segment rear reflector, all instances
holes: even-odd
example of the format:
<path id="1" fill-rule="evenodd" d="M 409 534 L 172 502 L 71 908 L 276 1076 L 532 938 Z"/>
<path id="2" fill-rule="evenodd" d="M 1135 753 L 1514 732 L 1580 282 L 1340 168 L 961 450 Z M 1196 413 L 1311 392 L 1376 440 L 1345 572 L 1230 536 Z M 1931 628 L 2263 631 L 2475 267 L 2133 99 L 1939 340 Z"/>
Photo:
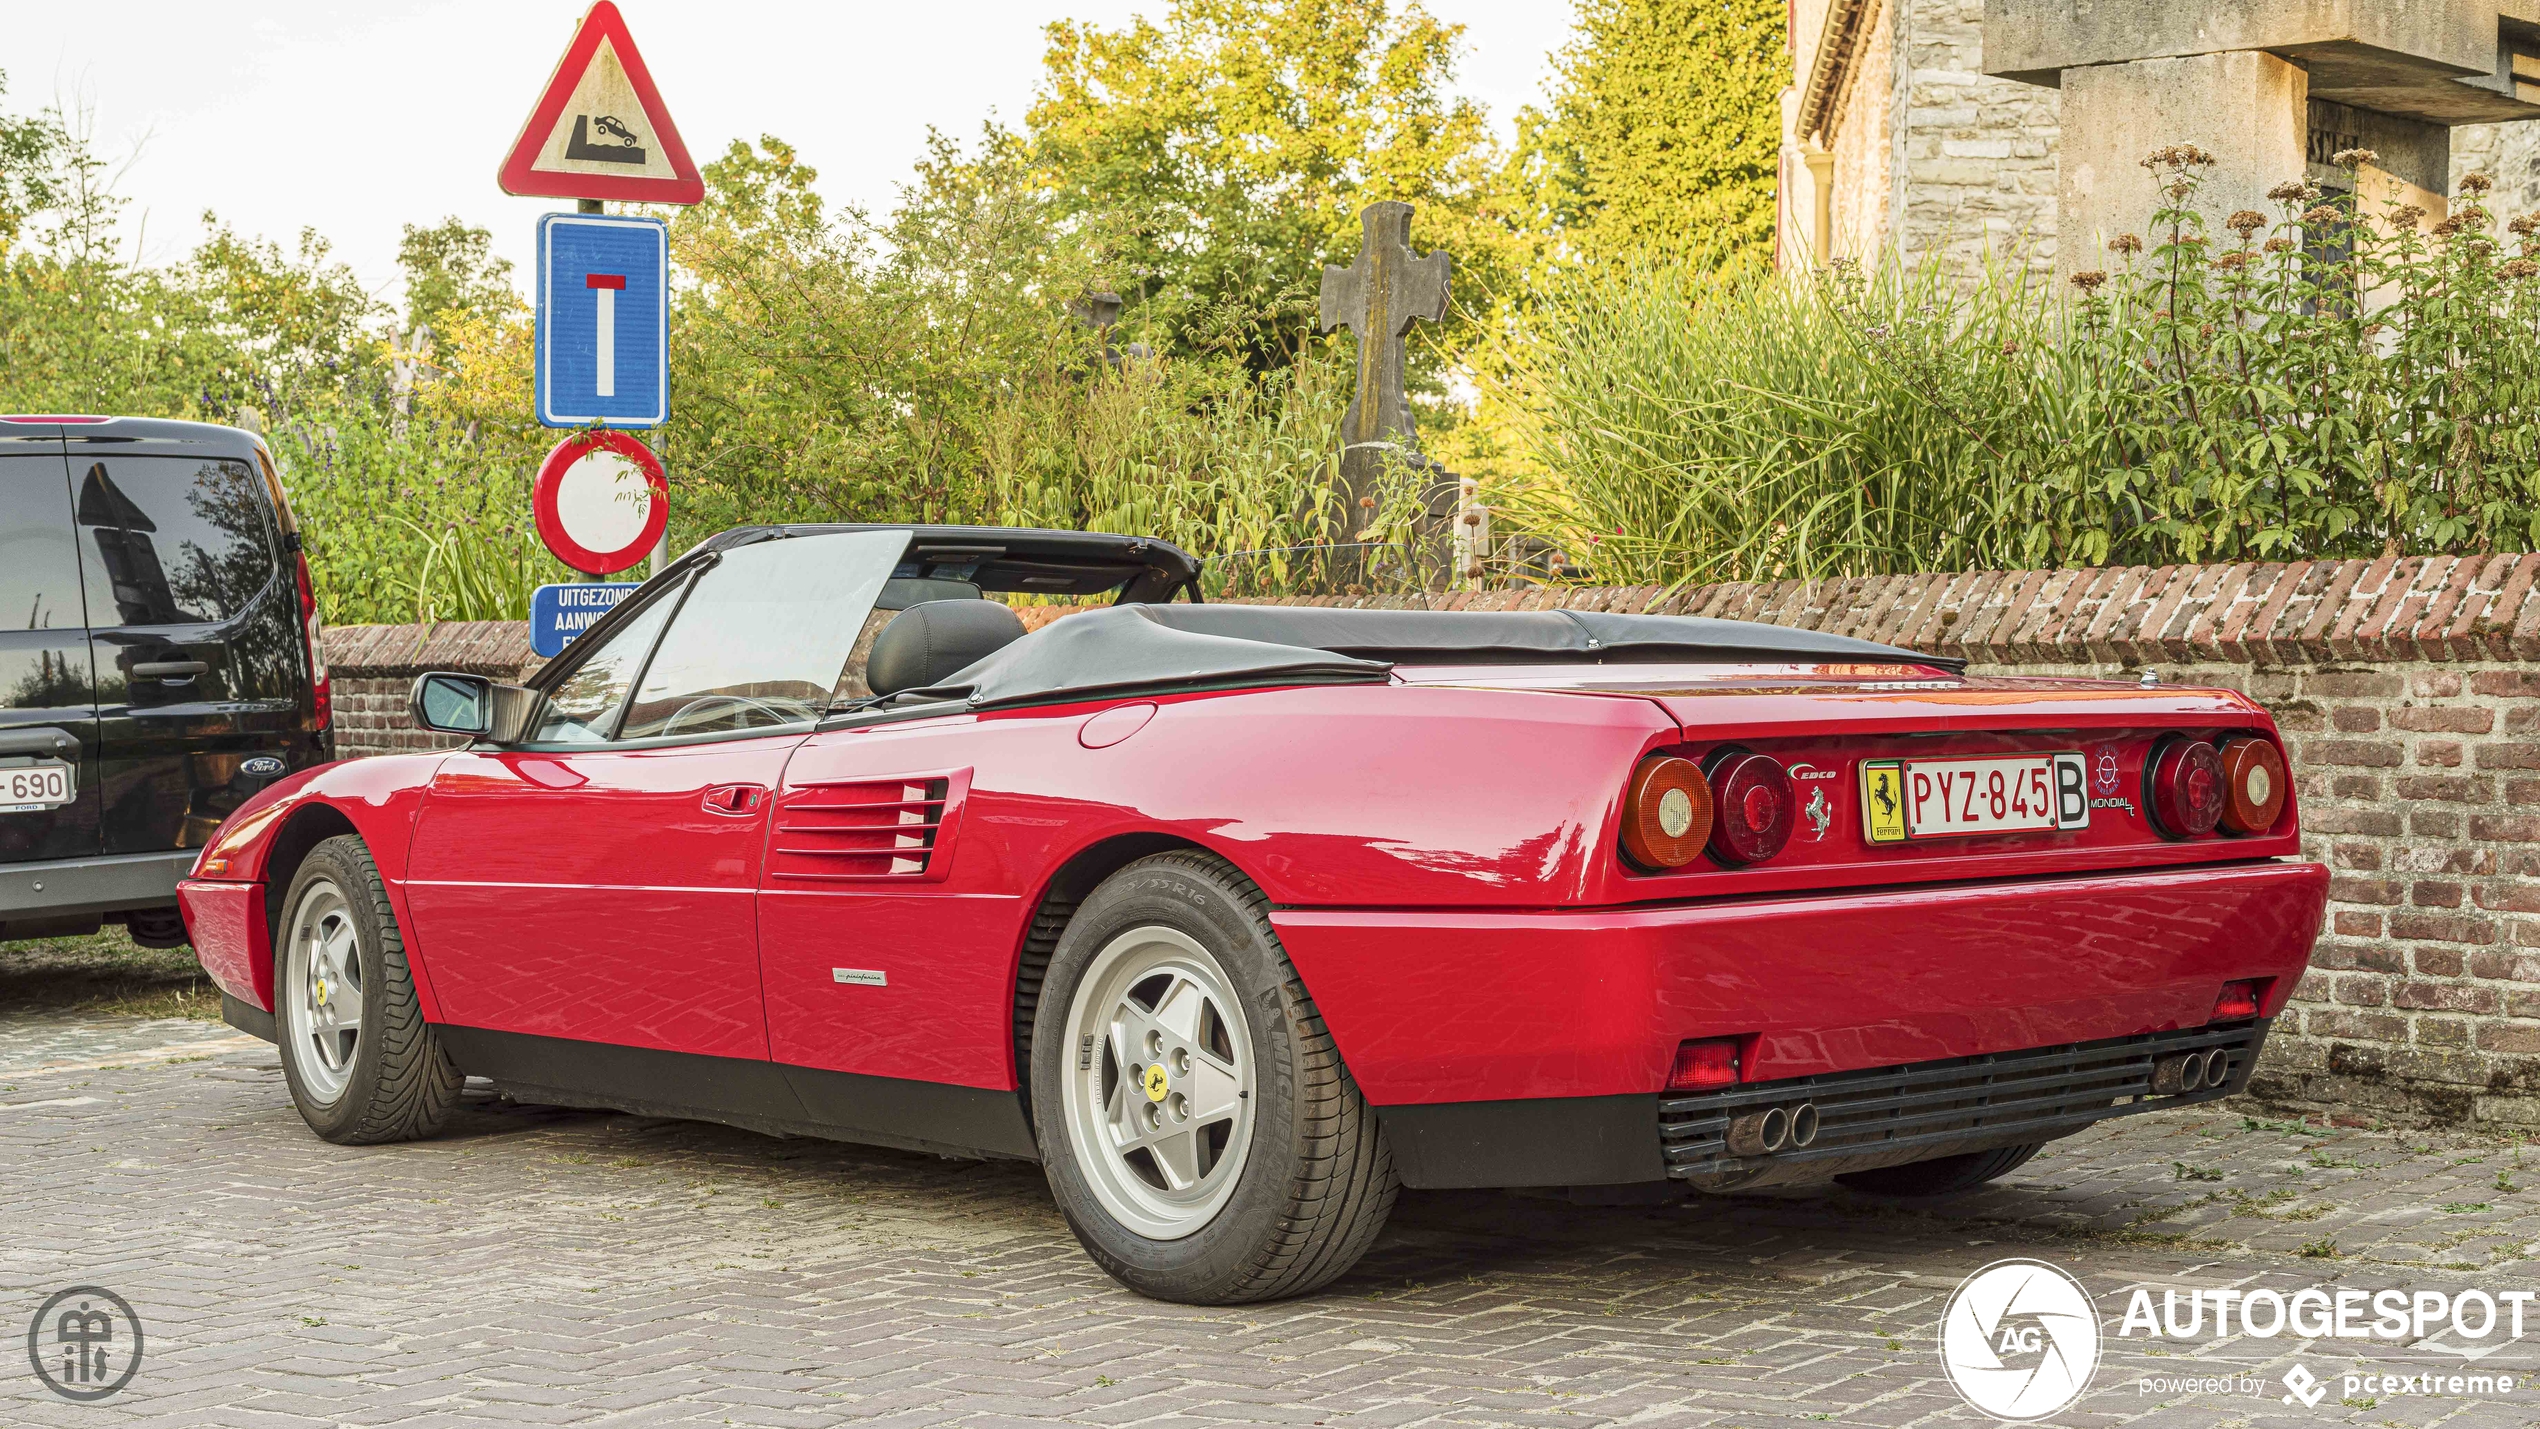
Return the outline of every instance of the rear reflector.
<path id="1" fill-rule="evenodd" d="M 2224 984 L 2210 1021 L 2224 1021 L 2254 1018 L 2259 1014 L 2263 992 L 2267 984 L 2267 979 L 2234 981 Z"/>
<path id="2" fill-rule="evenodd" d="M 2154 749 L 2149 772 L 2151 813 L 2158 831 L 2171 838 L 2197 837 L 2213 832 L 2223 815 L 2225 800 L 2225 777 L 2222 759 L 2212 744 L 2199 740 L 2174 739 Z"/>
<path id="3" fill-rule="evenodd" d="M 2245 834 L 2263 833 L 2274 826 L 2282 812 L 2289 780 L 2283 756 L 2272 742 L 2260 737 L 2235 739 L 2221 748 L 2225 798 L 2220 824 L 2230 831 Z"/>
<path id="4" fill-rule="evenodd" d="M 1644 868 L 1655 870 L 1678 868 L 1698 857 L 1712 833 L 1714 812 L 1711 788 L 1696 765 L 1688 760 L 1670 755 L 1645 758 L 1634 772 L 1623 808 L 1622 844 L 1630 858 Z"/>
<path id="5" fill-rule="evenodd" d="M 1712 1088 L 1736 1084 L 1740 1078 L 1737 1038 L 1686 1040 L 1679 1045 L 1667 1083 L 1667 1089 L 1673 1091 Z"/>

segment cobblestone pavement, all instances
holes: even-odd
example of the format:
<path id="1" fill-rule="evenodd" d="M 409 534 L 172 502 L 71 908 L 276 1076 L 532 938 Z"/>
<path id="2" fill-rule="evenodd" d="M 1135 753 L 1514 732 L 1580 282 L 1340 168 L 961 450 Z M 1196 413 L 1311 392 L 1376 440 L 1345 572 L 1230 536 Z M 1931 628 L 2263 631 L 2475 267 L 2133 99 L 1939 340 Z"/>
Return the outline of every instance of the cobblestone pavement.
<path id="1" fill-rule="evenodd" d="M 2115 1338 L 2130 1288 L 2531 1289 L 2540 1221 L 2540 1149 L 2448 1136 L 2311 1131 L 2212 1109 L 2128 1119 L 2061 1143 L 1996 1189 L 1933 1213 L 1831 1192 L 1605 1208 L 1499 1193 L 1406 1193 L 1383 1242 L 1329 1293 L 1281 1305 L 1206 1310 L 1146 1302 L 1112 1285 L 1079 1254 L 1030 1165 L 962 1162 L 642 1118 L 528 1107 L 476 1093 L 454 1130 L 429 1144 L 354 1150 L 319 1143 L 290 1109 L 271 1047 L 201 1023 L 21 1018 L 0 1018 L 0 1325 L 10 1340 L 52 1290 L 93 1282 L 130 1300 L 151 1336 L 144 1369 L 114 1400 L 81 1406 L 49 1397 L 12 1344 L 0 1375 L 0 1424 L 69 1425 L 140 1419 L 187 1425 L 590 1424 L 1691 1425 L 1982 1423 L 1942 1379 L 1933 1343 L 1943 1303 L 1962 1277 L 1994 1259 L 2033 1255 L 2081 1275 L 2111 1333 L 2092 1393 L 2053 1422 L 2080 1425 L 2526 1425 L 2540 1420 L 2540 1385 L 2485 1398 L 2343 1391 L 2344 1373 L 2539 1373 L 2540 1305 L 2523 1340 L 2473 1362 L 2439 1327 L 2425 1343 Z M 2246 1379 L 2231 1395 L 2144 1388 L 2147 1375 Z M 2331 1384 L 2315 1408 L 2290 1401 L 2280 1378 L 2298 1362 Z"/>

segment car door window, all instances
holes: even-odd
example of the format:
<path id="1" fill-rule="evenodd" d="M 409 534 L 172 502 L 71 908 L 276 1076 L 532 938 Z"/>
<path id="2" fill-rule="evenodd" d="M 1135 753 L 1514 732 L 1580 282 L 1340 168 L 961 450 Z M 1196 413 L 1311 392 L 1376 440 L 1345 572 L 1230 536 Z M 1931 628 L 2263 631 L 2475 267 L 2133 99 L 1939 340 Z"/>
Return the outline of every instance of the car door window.
<path id="1" fill-rule="evenodd" d="M 579 662 L 566 677 L 549 689 L 530 742 L 544 744 L 598 744 L 606 742 L 635 679 L 678 600 L 682 586 L 675 585 L 652 597 L 624 623 L 602 637 L 599 645 L 587 651 L 574 650 Z"/>
<path id="2" fill-rule="evenodd" d="M 825 712 L 857 637 L 909 539 L 904 529 L 797 536 L 732 549 L 698 577 L 641 677 L 617 737 L 635 739 L 746 732 L 809 723 Z"/>
<path id="3" fill-rule="evenodd" d="M 118 457 L 77 464 L 76 518 L 86 579 L 86 623 L 93 628 L 222 623 L 241 613 L 275 576 L 278 568 L 268 497 L 260 477 L 246 463 L 171 457 Z"/>

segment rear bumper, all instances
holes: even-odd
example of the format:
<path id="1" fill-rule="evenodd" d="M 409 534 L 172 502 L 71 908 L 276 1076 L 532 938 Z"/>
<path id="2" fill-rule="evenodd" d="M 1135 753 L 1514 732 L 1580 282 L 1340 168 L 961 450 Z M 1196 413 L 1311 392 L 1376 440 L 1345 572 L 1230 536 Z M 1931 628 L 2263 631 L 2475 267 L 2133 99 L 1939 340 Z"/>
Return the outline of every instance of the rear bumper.
<path id="1" fill-rule="evenodd" d="M 1825 1182 L 1840 1174 L 2061 1138 L 2107 1119 L 2212 1101 L 2244 1090 L 2269 1028 L 2264 1020 L 1971 1057 L 1741 1085 L 1714 1092 L 1377 1107 L 1400 1178 L 1410 1187 L 1593 1186 L 1676 1179 L 1712 1192 Z M 1731 1125 L 1745 1114 L 1804 1104 L 1814 1108 L 1820 1125 L 1810 1145 L 1741 1156 L 1731 1146 Z M 2188 1092 L 2154 1093 L 2155 1068 L 2165 1059 L 2221 1051 L 2229 1070 L 2219 1083 Z"/>
<path id="2" fill-rule="evenodd" d="M 174 906 L 178 881 L 189 872 L 200 850 L 191 849 L 9 864 L 0 864 L 0 921 L 79 916 Z"/>
<path id="3" fill-rule="evenodd" d="M 1580 1103 L 1660 1093 L 1678 1044 L 1687 1038 L 1740 1037 L 1746 1081 L 1775 1081 L 2204 1027 L 2227 980 L 2273 979 L 2260 1015 L 2277 1013 L 2305 966 L 2324 913 L 2328 872 L 2316 864 L 2259 862 L 2150 872 L 1761 898 L 1669 907 L 1544 912 L 1276 910 L 1271 919 L 1359 1085 L 1378 1109 L 1556 1099 Z"/>

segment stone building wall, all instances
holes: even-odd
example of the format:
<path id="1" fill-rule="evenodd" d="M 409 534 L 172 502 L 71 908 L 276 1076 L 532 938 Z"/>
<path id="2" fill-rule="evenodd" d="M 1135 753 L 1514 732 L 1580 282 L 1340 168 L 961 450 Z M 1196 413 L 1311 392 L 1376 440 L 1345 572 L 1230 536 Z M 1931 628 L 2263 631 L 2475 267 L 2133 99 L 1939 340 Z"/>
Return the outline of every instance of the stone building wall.
<path id="1" fill-rule="evenodd" d="M 1979 271 L 1987 253 L 2017 253 L 2037 272 L 2051 271 L 2054 263 L 2059 91 L 1992 77 L 1981 72 L 1983 0 L 1902 0 L 1908 12 L 1894 73 L 1906 77 L 1896 108 L 1899 157 L 1892 213 L 1899 252 L 1909 264 L 1935 253 L 1946 255 L 1952 271 L 1965 276 Z"/>
<path id="2" fill-rule="evenodd" d="M 1833 256 L 1864 258 L 1892 243 L 1908 263 L 1939 252 L 1962 277 L 1977 271 L 1986 254 L 2017 250 L 2032 271 L 2052 271 L 2057 253 L 2056 200 L 2061 98 L 2059 90 L 1986 76 L 1982 71 L 1982 0 L 1866 0 L 1869 13 L 1824 148 L 1831 153 Z M 2484 171 L 2497 181 L 2495 209 L 2507 217 L 2540 210 L 2540 121 L 2459 126 L 2450 132 L 2451 193 L 2463 173 Z M 1838 0 L 1796 0 L 1794 88 L 1806 85 L 1825 16 Z M 1811 251 L 1812 196 L 1787 201 L 1783 211 L 1785 263 L 1795 263 Z M 1797 104 L 1783 105 L 1785 166 L 1790 184 L 1814 194 L 1806 162 L 1812 136 L 1795 133 Z M 2232 136 L 2180 133 L 2174 138 L 2216 147 Z"/>
<path id="3" fill-rule="evenodd" d="M 2267 706 L 2282 726 L 2295 774 L 2308 855 L 2332 869 L 2329 925 L 2262 1061 L 2254 1094 L 2288 1107 L 2350 1117 L 2540 1128 L 2540 592 L 2540 554 L 2309 563 L 1896 576 L 1816 582 L 1730 583 L 1673 592 L 1647 587 L 1452 593 L 1433 602 L 1447 608 L 1655 611 L 1763 621 L 1848 634 L 1969 659 L 1976 673 L 2141 677 L 2240 689 Z M 488 625 L 333 629 L 326 645 L 336 679 L 339 752 L 347 756 L 431 746 L 405 723 L 404 688 L 420 669 L 460 668 L 512 678 L 532 663 L 523 626 Z M 1072 609 L 1042 605 L 1021 611 L 1034 628 Z M 1399 607 L 1406 600 L 1313 601 Z"/>
<path id="4" fill-rule="evenodd" d="M 2486 173 L 2497 185 L 2491 196 L 2490 208 L 2507 219 L 2540 210 L 2540 120 L 2514 123 L 2458 126 L 2451 131 L 2450 166 L 2453 192 L 2457 193 L 2460 176 L 2473 172 Z"/>

